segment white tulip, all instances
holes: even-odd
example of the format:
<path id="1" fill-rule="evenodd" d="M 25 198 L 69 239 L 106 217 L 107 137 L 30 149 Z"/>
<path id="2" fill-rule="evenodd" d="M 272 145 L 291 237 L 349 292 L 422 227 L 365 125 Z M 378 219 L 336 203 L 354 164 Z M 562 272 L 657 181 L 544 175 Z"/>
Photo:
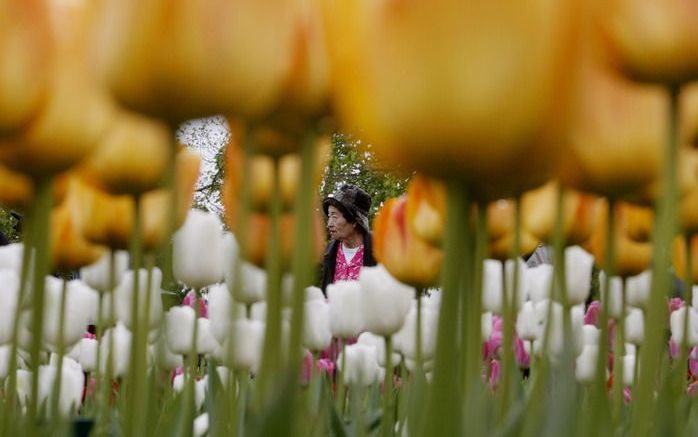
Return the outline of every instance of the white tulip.
<path id="1" fill-rule="evenodd" d="M 578 382 L 585 384 L 589 384 L 595 381 L 596 374 L 596 370 L 598 354 L 599 350 L 598 345 L 586 344 L 583 348 L 581 354 L 576 359 L 575 375 Z"/>
<path id="2" fill-rule="evenodd" d="M 235 270 L 237 265 L 240 261 L 239 256 L 239 245 L 234 235 L 229 232 L 224 232 L 223 243 L 223 262 L 225 283 L 229 285 L 232 290 L 235 278 Z"/>
<path id="3" fill-rule="evenodd" d="M 100 358 L 100 372 L 105 373 L 106 369 L 110 345 L 113 341 L 112 352 L 112 367 L 114 377 L 120 377 L 125 376 L 128 372 L 129 365 L 132 333 L 121 323 L 117 323 L 115 327 L 107 330 L 103 336 L 99 346 Z"/>
<path id="4" fill-rule="evenodd" d="M 116 317 L 130 329 L 132 328 L 133 320 L 132 310 L 134 290 L 133 291 L 134 272 L 130 269 L 122 276 L 122 280 L 114 291 L 115 307 Z M 150 307 L 148 328 L 153 329 L 157 328 L 161 322 L 163 309 L 162 307 L 161 288 L 162 273 L 159 268 L 153 268 L 151 273 L 150 290 Z M 138 297 L 138 309 L 141 320 L 145 320 L 145 314 L 148 291 L 148 271 L 145 269 L 139 269 L 138 273 L 139 279 L 138 290 L 136 293 Z"/>
<path id="5" fill-rule="evenodd" d="M 184 374 L 177 374 L 173 379 L 173 390 L 178 393 L 183 391 L 184 387 Z"/>
<path id="6" fill-rule="evenodd" d="M 566 248 L 565 252 L 567 296 L 570 305 L 575 305 L 583 303 L 586 301 L 590 293 L 592 273 L 594 264 L 594 257 L 579 246 L 574 246 Z"/>
<path id="7" fill-rule="evenodd" d="M 243 304 L 253 304 L 262 301 L 266 297 L 267 280 L 267 276 L 265 271 L 250 263 L 245 262 L 241 262 L 240 267 L 241 282 L 236 286 L 235 282 L 227 284 L 233 291 L 233 297 L 236 302 Z"/>
<path id="8" fill-rule="evenodd" d="M 155 345 L 154 346 L 155 362 L 159 369 L 170 370 L 183 366 L 183 359 L 182 355 L 173 353 L 170 349 L 165 335 L 160 335 Z"/>
<path id="9" fill-rule="evenodd" d="M 22 243 L 14 243 L 0 247 L 0 270 L 9 270 L 19 275 L 21 270 L 24 247 Z"/>
<path id="10" fill-rule="evenodd" d="M 407 369 L 411 372 L 415 372 L 417 369 L 417 365 L 416 361 L 406 358 L 405 361 L 405 365 Z M 425 372 L 431 372 L 433 368 L 433 360 L 428 360 L 430 361 L 425 361 L 422 366 L 422 370 Z"/>
<path id="11" fill-rule="evenodd" d="M 547 320 L 548 307 L 551 303 L 548 299 L 535 304 L 535 309 L 538 329 L 536 339 L 543 342 L 547 324 L 551 322 L 548 344 L 548 349 L 551 359 L 555 362 L 561 357 L 564 351 L 565 345 L 563 306 L 556 302 L 552 302 L 551 321 Z M 572 342 L 573 351 L 577 356 L 582 350 L 581 333 L 584 314 L 580 307 L 576 306 L 570 309 L 570 315 Z"/>
<path id="12" fill-rule="evenodd" d="M 207 295 L 208 301 L 208 317 L 211 323 L 211 330 L 219 343 L 223 342 L 228 333 L 232 319 L 231 312 L 233 308 L 233 300 L 226 284 L 221 284 L 210 287 Z"/>
<path id="13" fill-rule="evenodd" d="M 11 346 L 0 346 L 0 380 L 4 379 L 8 375 L 9 369 L 9 365 L 11 354 Z"/>
<path id="14" fill-rule="evenodd" d="M 636 355 L 624 355 L 623 358 L 623 379 L 624 385 L 628 386 L 632 386 L 634 382 L 634 375 L 636 363 Z"/>
<path id="15" fill-rule="evenodd" d="M 694 308 L 698 308 L 698 285 L 693 285 L 692 288 L 692 305 Z"/>
<path id="16" fill-rule="evenodd" d="M 303 332 L 303 345 L 312 351 L 317 351 L 325 349 L 330 345 L 332 338 L 330 319 L 330 305 L 322 299 L 317 299 L 305 302 L 305 316 Z"/>
<path id="17" fill-rule="evenodd" d="M 553 266 L 549 264 L 540 264 L 537 266 L 527 268 L 525 279 L 528 283 L 526 288 L 528 292 L 528 299 L 536 303 L 550 298 L 551 288 L 553 277 Z"/>
<path id="18" fill-rule="evenodd" d="M 698 344 L 698 311 L 692 307 L 687 307 L 684 305 L 679 309 L 672 312 L 670 318 L 670 327 L 673 340 L 680 345 L 684 342 L 684 328 L 686 316 L 686 312 L 689 311 L 687 331 L 688 335 L 687 344 L 691 347 Z"/>
<path id="19" fill-rule="evenodd" d="M 437 313 L 439 313 L 441 304 L 442 294 L 440 288 L 435 290 L 431 290 L 428 296 L 423 297 L 425 304 L 426 302 L 425 308 L 428 308 Z"/>
<path id="20" fill-rule="evenodd" d="M 63 335 L 63 346 L 69 348 L 76 344 L 83 336 L 87 329 L 90 316 L 90 299 L 88 295 L 91 290 L 79 281 L 68 281 L 66 288 Z M 43 340 L 50 349 L 55 351 L 58 346 L 59 338 L 61 299 L 63 292 L 63 281 L 52 277 L 46 277 L 45 291 L 43 335 Z"/>
<path id="21" fill-rule="evenodd" d="M 625 343 L 625 355 L 633 355 L 633 356 L 637 355 L 636 349 L 637 351 L 637 346 L 633 344 L 629 343 Z"/>
<path id="22" fill-rule="evenodd" d="M 533 301 L 526 301 L 523 305 L 517 316 L 516 325 L 516 330 L 519 337 L 523 340 L 528 341 L 536 339 L 538 334 L 538 319 L 536 315 L 535 307 Z"/>
<path id="23" fill-rule="evenodd" d="M 19 299 L 19 291 L 20 279 L 15 270 L 5 269 L 0 269 L 0 346 L 9 343 L 12 339 L 13 327 L 18 313 Z"/>
<path id="24" fill-rule="evenodd" d="M 486 259 L 483 263 L 482 294 L 482 302 L 483 310 L 501 314 L 502 307 L 503 285 L 502 263 L 498 260 Z"/>
<path id="25" fill-rule="evenodd" d="M 31 395 L 32 381 L 32 374 L 30 371 L 23 369 L 18 369 L 16 373 L 17 392 L 17 396 L 20 402 L 22 409 L 25 409 Z M 10 381 L 5 380 L 6 385 Z"/>
<path id="26" fill-rule="evenodd" d="M 485 312 L 481 314 L 481 331 L 482 341 L 487 341 L 490 337 L 492 333 L 493 325 L 492 327 L 493 319 L 493 312 Z"/>
<path id="27" fill-rule="evenodd" d="M 209 427 L 209 417 L 208 413 L 203 413 L 196 418 L 193 423 L 193 437 L 202 437 L 208 433 Z"/>
<path id="28" fill-rule="evenodd" d="M 386 367 L 386 357 L 385 338 L 365 331 L 364 333 L 360 334 L 357 340 L 357 343 L 375 347 L 376 351 L 376 362 L 382 367 Z M 400 359 L 400 355 L 393 350 L 391 357 L 391 362 L 393 367 L 399 363 Z M 414 335 L 412 337 L 414 340 Z"/>
<path id="29" fill-rule="evenodd" d="M 600 329 L 599 329 L 592 325 L 583 325 L 581 329 L 582 343 L 584 345 L 593 345 L 598 346 L 600 337 Z"/>
<path id="30" fill-rule="evenodd" d="M 365 329 L 377 335 L 386 336 L 395 334 L 403 325 L 415 293 L 414 288 L 398 282 L 381 264 L 375 267 L 362 267 L 359 277 L 362 295 L 361 300 L 363 311 Z"/>
<path id="31" fill-rule="evenodd" d="M 529 294 L 528 289 L 529 281 L 527 280 L 528 272 L 528 268 L 525 262 L 519 258 L 518 261 L 518 275 L 516 291 L 516 311 L 520 310 L 527 297 Z M 514 279 L 516 267 L 517 264 L 511 258 L 505 262 L 506 282 L 506 287 L 509 304 L 512 304 L 514 297 Z"/>
<path id="32" fill-rule="evenodd" d="M 197 342 L 196 346 L 198 354 L 212 354 L 220 347 L 215 337 L 212 332 L 210 319 L 202 318 L 198 318 L 197 323 Z"/>
<path id="33" fill-rule="evenodd" d="M 617 276 L 611 277 L 609 283 L 610 293 L 607 295 L 605 288 L 606 281 L 605 276 L 605 272 L 601 271 L 599 275 L 599 281 L 602 299 L 602 301 L 608 298 L 608 305 L 609 315 L 611 318 L 618 319 L 621 317 L 623 300 L 622 297 L 623 279 Z"/>
<path id="34" fill-rule="evenodd" d="M 97 350 L 99 345 L 97 340 L 83 337 L 71 350 L 66 353 L 66 356 L 78 362 L 82 367 L 85 372 L 91 372 L 96 369 L 97 355 Z"/>
<path id="35" fill-rule="evenodd" d="M 625 333 L 627 342 L 637 345 L 642 345 L 644 340 L 644 314 L 642 310 L 637 308 L 629 308 L 625 320 Z"/>
<path id="36" fill-rule="evenodd" d="M 266 323 L 267 313 L 267 304 L 264 300 L 251 305 L 251 311 L 250 315 L 252 320 L 260 321 L 261 322 Z"/>
<path id="37" fill-rule="evenodd" d="M 58 410 L 61 415 L 66 416 L 74 409 L 77 410 L 81 404 L 85 377 L 82 368 L 79 363 L 69 358 L 64 357 L 61 373 L 61 383 L 58 401 Z M 38 388 L 39 404 L 46 402 L 50 411 L 53 400 L 52 395 L 58 370 L 56 365 L 51 364 L 39 366 Z"/>
<path id="38" fill-rule="evenodd" d="M 201 410 L 206 397 L 208 382 L 208 376 L 206 375 L 200 379 L 195 382 L 195 407 L 197 412 Z"/>
<path id="39" fill-rule="evenodd" d="M 319 287 L 314 286 L 310 286 L 305 289 L 305 301 L 318 300 L 325 300 L 325 297 L 322 291 Z"/>
<path id="40" fill-rule="evenodd" d="M 81 269 L 80 274 L 81 279 L 89 286 L 99 291 L 104 292 L 111 291 L 110 286 L 110 267 L 112 256 L 112 251 L 107 251 L 99 260 L 92 264 Z M 119 283 L 122 275 L 127 271 L 129 263 L 129 254 L 125 251 L 114 251 L 114 287 Z"/>
<path id="41" fill-rule="evenodd" d="M 221 363 L 234 369 L 243 370 L 257 370 L 261 362 L 262 349 L 265 331 L 265 323 L 256 320 L 238 319 L 233 324 L 233 329 L 234 335 L 227 337 L 214 355 Z"/>
<path id="42" fill-rule="evenodd" d="M 342 358 L 342 353 L 338 358 L 337 363 L 346 384 L 354 385 L 367 386 L 380 381 L 381 372 L 377 360 L 377 351 L 375 347 L 357 343 L 345 347 L 346 358 Z M 342 368 L 342 361 L 345 361 L 346 368 Z"/>
<path id="43" fill-rule="evenodd" d="M 169 348 L 173 352 L 177 354 L 187 354 L 191 353 L 192 347 L 192 340 L 195 317 L 195 310 L 188 306 L 174 306 L 165 314 L 166 330 L 166 336 Z"/>
<path id="44" fill-rule="evenodd" d="M 220 221 L 215 214 L 192 209 L 188 213 L 185 223 L 173 236 L 173 273 L 176 279 L 189 287 L 197 289 L 222 281 L 224 274 L 223 265 L 224 261 L 223 232 Z"/>
<path id="45" fill-rule="evenodd" d="M 362 308 L 362 295 L 361 288 L 358 281 L 338 281 L 338 282 L 328 285 L 327 290 L 328 302 L 330 306 L 330 316 L 331 328 L 333 336 L 340 338 L 346 338 L 358 335 L 364 327 Z"/>
<path id="46" fill-rule="evenodd" d="M 649 299 L 651 287 L 652 274 L 650 269 L 635 276 L 631 277 L 626 280 L 626 299 L 627 303 L 635 307 L 642 308 L 645 306 Z"/>
<path id="47" fill-rule="evenodd" d="M 408 358 L 413 360 L 417 358 L 416 342 L 417 312 L 416 304 L 413 304 L 408 314 L 404 325 L 401 330 L 396 333 L 394 337 L 394 344 L 395 350 L 400 352 Z M 436 339 L 438 328 L 438 314 L 430 309 L 423 306 L 421 317 L 421 335 L 422 357 L 424 361 L 429 360 L 434 357 L 436 343 Z M 381 353 L 379 349 L 379 364 L 383 365 L 384 359 L 380 359 Z M 393 363 L 397 362 L 394 358 Z"/>

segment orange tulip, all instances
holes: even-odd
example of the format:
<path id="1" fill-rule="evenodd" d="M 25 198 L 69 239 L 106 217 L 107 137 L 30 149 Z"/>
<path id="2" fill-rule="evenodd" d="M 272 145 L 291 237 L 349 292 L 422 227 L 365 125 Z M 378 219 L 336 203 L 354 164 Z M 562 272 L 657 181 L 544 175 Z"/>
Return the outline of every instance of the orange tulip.
<path id="1" fill-rule="evenodd" d="M 104 252 L 104 248 L 88 241 L 80 231 L 78 212 L 79 204 L 73 193 L 67 196 L 63 203 L 52 211 L 51 220 L 51 264 L 54 270 L 65 272 L 78 270 L 82 267 L 96 262 Z"/>
<path id="2" fill-rule="evenodd" d="M 114 249 L 128 249 L 133 226 L 134 206 L 134 197 L 125 195 L 117 196 L 108 194 L 81 181 L 74 181 L 73 189 L 78 192 L 81 205 L 81 228 L 87 239 Z M 144 193 L 141 198 L 141 214 L 143 245 L 147 251 L 155 250 L 168 236 L 171 200 L 171 191 L 164 189 L 158 189 Z M 191 204 L 195 184 L 198 178 L 200 161 L 198 153 L 183 148 L 177 155 L 177 194 L 176 227 L 182 226 Z"/>
<path id="3" fill-rule="evenodd" d="M 244 235 L 240 235 L 236 222 L 232 222 L 231 229 L 236 235 L 243 249 L 241 253 L 245 260 L 262 268 L 266 266 L 271 228 L 271 218 L 265 213 L 253 213 L 248 216 L 247 227 Z M 290 271 L 292 267 L 292 258 L 295 241 L 295 214 L 289 212 L 282 214 L 280 219 L 281 237 L 281 263 L 283 271 Z M 323 249 L 325 237 L 320 216 L 316 212 L 313 216 L 312 247 L 313 259 L 319 259 Z"/>
<path id="4" fill-rule="evenodd" d="M 0 73 L 0 134 L 14 133 L 34 117 L 45 95 L 48 71 L 48 65 L 51 60 L 49 26 L 46 8 L 42 0 L 23 0 L 19 1 L 3 1 L 0 5 Z"/>
<path id="5" fill-rule="evenodd" d="M 100 63 L 110 87 L 120 102 L 133 110 L 166 119 L 174 123 L 197 117 L 222 113 L 234 113 L 249 116 L 265 115 L 278 100 L 283 80 L 287 75 L 291 64 L 293 27 L 296 16 L 295 3 L 289 0 L 258 1 L 254 0 L 236 0 L 223 2 L 210 0 L 190 1 L 184 0 L 113 0 L 106 2 L 100 36 L 102 59 Z"/>
<path id="6" fill-rule="evenodd" d="M 107 125 L 112 109 L 105 92 L 98 83 L 90 53 L 90 32 L 94 19 L 95 3 L 83 0 L 69 2 L 61 1 L 48 1 L 52 44 L 51 62 L 47 68 L 48 79 L 47 93 L 37 114 L 21 133 L 0 146 L 0 160 L 11 167 L 34 177 L 43 177 L 64 171 L 83 159 L 86 154 L 92 150 Z"/>
<path id="7" fill-rule="evenodd" d="M 557 214 L 556 207 L 559 185 L 556 181 L 552 181 L 537 189 L 529 191 L 522 196 L 522 221 L 523 227 L 538 239 L 546 243 L 552 243 L 554 239 Z M 565 190 L 563 200 L 563 237 L 566 245 L 577 245 L 588 240 L 593 229 L 597 215 L 598 199 L 594 196 L 571 190 Z"/>
<path id="8" fill-rule="evenodd" d="M 515 205 L 514 201 L 510 199 L 500 200 L 490 203 L 487 208 L 487 221 L 489 242 L 488 249 L 488 257 L 496 259 L 503 260 L 511 258 L 514 249 L 515 237 Z M 524 227 L 522 221 L 520 232 L 521 236 L 520 254 L 525 255 L 532 253 L 536 248 L 540 241 Z"/>
<path id="9" fill-rule="evenodd" d="M 683 144 L 693 148 L 698 148 L 698 83 L 693 83 L 682 87 L 681 94 L 681 104 L 679 112 L 681 119 L 680 123 L 682 136 L 681 140 Z"/>
<path id="10" fill-rule="evenodd" d="M 651 242 L 652 230 L 654 219 L 654 211 L 652 208 L 625 203 L 623 207 L 624 211 L 626 228 L 625 231 L 628 237 L 632 240 L 639 242 Z"/>
<path id="11" fill-rule="evenodd" d="M 616 204 L 614 249 L 615 253 L 615 274 L 624 277 L 636 275 L 649 268 L 651 261 L 652 248 L 651 244 L 645 241 L 635 241 L 628 236 L 628 223 L 627 204 L 621 202 Z M 597 265 L 601 268 L 605 267 L 606 241 L 606 235 L 608 227 L 607 213 L 609 204 L 604 200 L 598 209 L 599 217 L 595 229 L 585 247 L 588 251 L 594 255 Z"/>
<path id="12" fill-rule="evenodd" d="M 418 174 L 410 180 L 407 190 L 407 198 L 406 209 L 407 221 L 416 236 L 435 246 L 441 246 L 444 233 L 446 210 L 446 188 L 443 183 L 437 181 Z"/>
<path id="13" fill-rule="evenodd" d="M 0 191 L 0 205 L 6 208 L 15 209 L 24 209 L 31 204 L 34 195 L 33 190 L 33 185 L 31 179 L 0 164 L 0 185 L 2 188 Z"/>
<path id="14" fill-rule="evenodd" d="M 84 177 L 96 186 L 112 194 L 139 194 L 158 188 L 162 182 L 172 145 L 173 134 L 165 123 L 122 110 L 117 114 L 93 153 L 87 158 L 81 167 Z"/>
<path id="15" fill-rule="evenodd" d="M 418 288 L 424 288 L 437 285 L 439 280 L 443 258 L 443 252 L 433 247 L 414 234 L 406 213 L 408 198 L 404 197 L 387 200 L 374 219 L 374 253 L 377 261 L 383 264 L 390 274 L 400 281 Z"/>
<path id="16" fill-rule="evenodd" d="M 556 159 L 562 151 L 569 92 L 574 82 L 578 12 L 576 2 L 479 2 L 475 4 L 454 0 L 431 2 L 412 2 L 339 0 L 325 3 L 335 100 L 340 115 L 347 127 L 365 132 L 377 155 L 389 163 L 436 177 L 465 180 L 477 196 L 491 199 L 509 196 L 544 183 L 556 167 Z"/>
<path id="17" fill-rule="evenodd" d="M 222 190 L 223 203 L 227 215 L 235 214 L 237 210 L 243 183 L 250 183 L 250 208 L 254 211 L 267 212 L 270 207 L 274 182 L 274 158 L 266 155 L 256 155 L 246 158 L 245 153 L 240 144 L 240 139 L 235 134 L 236 130 L 233 130 L 225 153 L 226 173 Z M 282 201 L 282 209 L 286 211 L 293 209 L 298 189 L 298 181 L 300 169 L 300 157 L 295 154 L 289 154 L 279 158 L 279 172 Z M 319 138 L 316 148 L 314 183 L 319 183 L 326 164 L 329 159 L 329 140 L 325 138 Z M 243 182 L 243 168 L 247 159 L 250 177 Z"/>
<path id="18" fill-rule="evenodd" d="M 673 262 L 675 271 L 679 278 L 684 279 L 686 275 L 686 246 L 684 238 L 679 237 L 674 240 L 673 249 Z M 698 282 L 698 235 L 694 235 L 690 237 L 692 261 L 692 279 L 694 283 Z"/>
<path id="19" fill-rule="evenodd" d="M 632 78 L 644 81 L 677 84 L 687 82 L 698 78 L 698 3 L 694 0 L 612 0 L 603 4 L 599 11 L 598 18 L 609 53 L 625 74 Z"/>

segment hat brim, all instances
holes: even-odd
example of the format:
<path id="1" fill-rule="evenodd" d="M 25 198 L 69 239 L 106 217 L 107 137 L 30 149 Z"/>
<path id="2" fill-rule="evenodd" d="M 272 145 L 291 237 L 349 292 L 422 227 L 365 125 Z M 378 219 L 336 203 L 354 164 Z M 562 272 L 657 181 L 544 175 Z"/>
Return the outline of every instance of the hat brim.
<path id="1" fill-rule="evenodd" d="M 370 233 L 368 216 L 361 211 L 351 206 L 347 206 L 335 198 L 329 197 L 323 200 L 323 210 L 326 217 L 328 213 L 329 206 L 333 206 L 339 209 L 346 218 L 357 223 L 366 234 Z"/>

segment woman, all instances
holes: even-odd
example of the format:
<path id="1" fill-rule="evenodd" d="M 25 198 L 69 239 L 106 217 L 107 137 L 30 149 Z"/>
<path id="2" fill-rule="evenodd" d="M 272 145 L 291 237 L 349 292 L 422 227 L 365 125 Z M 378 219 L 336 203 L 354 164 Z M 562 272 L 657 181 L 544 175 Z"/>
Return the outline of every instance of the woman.
<path id="1" fill-rule="evenodd" d="M 323 263 L 321 288 L 325 293 L 327 285 L 339 280 L 357 280 L 362 266 L 372 266 L 376 265 L 372 250 L 372 240 L 369 228 L 368 214 L 371 204 L 371 197 L 364 191 L 354 185 L 343 185 L 337 192 L 323 201 L 323 209 L 327 219 L 327 226 L 331 239 L 325 253 Z"/>

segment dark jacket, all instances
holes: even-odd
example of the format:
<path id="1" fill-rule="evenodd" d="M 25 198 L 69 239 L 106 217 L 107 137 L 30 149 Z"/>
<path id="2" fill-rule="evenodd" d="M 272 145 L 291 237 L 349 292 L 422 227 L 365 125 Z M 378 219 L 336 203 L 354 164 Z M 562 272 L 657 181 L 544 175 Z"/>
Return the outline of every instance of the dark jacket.
<path id="1" fill-rule="evenodd" d="M 336 258 L 339 246 L 339 241 L 335 240 L 331 240 L 327 247 L 323 257 L 322 274 L 321 289 L 326 296 L 326 289 L 329 284 L 332 283 L 334 278 L 336 265 Z M 363 266 L 375 266 L 377 263 L 373 255 L 372 242 L 372 234 L 364 234 L 364 244 Z"/>

